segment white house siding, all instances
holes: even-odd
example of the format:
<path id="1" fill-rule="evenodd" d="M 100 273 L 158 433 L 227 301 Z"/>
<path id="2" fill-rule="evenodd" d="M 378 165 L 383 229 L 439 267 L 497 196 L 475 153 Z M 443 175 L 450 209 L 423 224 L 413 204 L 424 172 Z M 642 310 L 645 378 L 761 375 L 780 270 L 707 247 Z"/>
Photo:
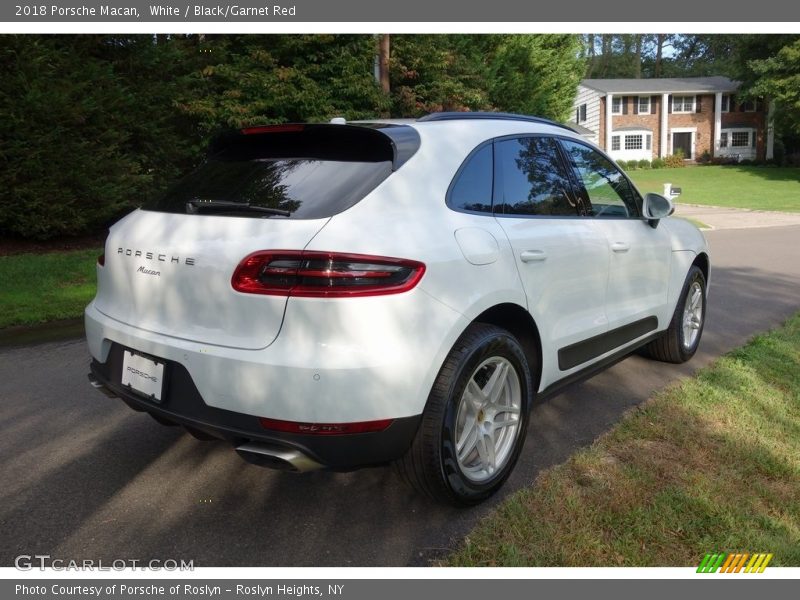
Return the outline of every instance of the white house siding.
<path id="1" fill-rule="evenodd" d="M 576 111 L 584 102 L 587 106 L 587 121 L 577 123 L 591 130 L 595 134 L 589 140 L 596 144 L 599 144 L 600 114 L 600 103 L 601 93 L 585 86 L 579 84 L 577 95 L 573 107 L 572 114 L 574 118 Z"/>

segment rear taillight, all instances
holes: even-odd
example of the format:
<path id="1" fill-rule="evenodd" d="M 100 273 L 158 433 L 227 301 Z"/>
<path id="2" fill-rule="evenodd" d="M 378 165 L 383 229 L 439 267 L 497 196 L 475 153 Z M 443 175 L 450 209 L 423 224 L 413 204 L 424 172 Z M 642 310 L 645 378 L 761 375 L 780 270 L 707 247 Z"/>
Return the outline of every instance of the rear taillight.
<path id="1" fill-rule="evenodd" d="M 97 259 L 97 264 L 100 266 L 104 266 L 105 264 L 105 254 L 103 253 L 99 255 Z"/>
<path id="2" fill-rule="evenodd" d="M 232 277 L 232 285 L 235 290 L 245 293 L 302 297 L 348 297 L 393 294 L 408 291 L 418 283 L 425 271 L 425 264 L 416 261 L 378 256 L 311 251 L 260 251 L 247 256 L 238 266 Z"/>
<path id="3" fill-rule="evenodd" d="M 288 433 L 315 435 L 341 435 L 367 433 L 383 431 L 391 425 L 393 419 L 360 422 L 338 423 L 308 423 L 259 418 L 260 425 L 265 429 Z"/>

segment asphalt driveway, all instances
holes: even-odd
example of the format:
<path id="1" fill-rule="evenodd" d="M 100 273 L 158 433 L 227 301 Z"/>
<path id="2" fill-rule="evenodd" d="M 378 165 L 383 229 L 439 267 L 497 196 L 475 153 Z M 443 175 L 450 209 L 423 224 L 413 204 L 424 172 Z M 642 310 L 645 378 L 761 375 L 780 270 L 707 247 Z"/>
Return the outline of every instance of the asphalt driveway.
<path id="1" fill-rule="evenodd" d="M 166 428 L 91 389 L 86 380 L 88 353 L 82 339 L 0 350 L 0 565 L 10 567 L 18 554 L 45 554 L 64 559 L 193 559 L 196 566 L 289 565 L 302 566 L 384 566 L 423 565 L 453 547 L 498 500 L 465 511 L 439 506 L 413 494 L 387 467 L 346 474 L 318 472 L 300 476 L 264 470 L 244 463 L 223 443 L 200 442 L 176 428 Z M 528 437 L 520 462 L 501 495 L 531 483 L 542 469 L 560 462 L 607 430 L 629 409 L 644 401 L 653 391 L 687 375 L 756 334 L 780 323 L 800 307 L 800 226 L 717 230 L 706 233 L 714 255 L 707 325 L 698 355 L 688 365 L 663 365 L 632 356 L 606 372 L 536 407 Z"/>

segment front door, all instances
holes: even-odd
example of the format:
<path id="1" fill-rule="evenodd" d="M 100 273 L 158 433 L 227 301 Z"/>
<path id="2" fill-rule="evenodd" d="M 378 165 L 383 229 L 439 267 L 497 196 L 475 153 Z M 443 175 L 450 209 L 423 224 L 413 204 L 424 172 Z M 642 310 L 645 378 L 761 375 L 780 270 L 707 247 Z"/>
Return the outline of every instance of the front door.
<path id="1" fill-rule="evenodd" d="M 579 195 L 591 208 L 594 223 L 606 238 L 610 260 L 605 312 L 612 341 L 623 345 L 667 325 L 658 322 L 658 317 L 666 312 L 671 246 L 668 230 L 664 227 L 653 228 L 641 215 L 640 200 L 634 188 L 612 162 L 589 146 L 572 140 L 563 140 L 562 145 L 573 167 L 579 187 Z"/>
<path id="2" fill-rule="evenodd" d="M 685 159 L 692 159 L 692 132 L 678 132 L 673 134 L 673 154 L 681 150 Z"/>

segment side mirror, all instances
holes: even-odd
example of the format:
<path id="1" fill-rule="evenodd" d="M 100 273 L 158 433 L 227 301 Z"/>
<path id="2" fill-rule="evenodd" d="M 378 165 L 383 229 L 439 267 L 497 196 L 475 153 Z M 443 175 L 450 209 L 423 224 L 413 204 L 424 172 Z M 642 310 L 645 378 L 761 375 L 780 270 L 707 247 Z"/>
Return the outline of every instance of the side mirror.
<path id="1" fill-rule="evenodd" d="M 643 207 L 643 213 L 645 218 L 651 221 L 651 225 L 657 225 L 658 220 L 671 215 L 674 211 L 674 206 L 672 200 L 658 194 L 653 193 L 649 193 L 644 196 Z"/>

